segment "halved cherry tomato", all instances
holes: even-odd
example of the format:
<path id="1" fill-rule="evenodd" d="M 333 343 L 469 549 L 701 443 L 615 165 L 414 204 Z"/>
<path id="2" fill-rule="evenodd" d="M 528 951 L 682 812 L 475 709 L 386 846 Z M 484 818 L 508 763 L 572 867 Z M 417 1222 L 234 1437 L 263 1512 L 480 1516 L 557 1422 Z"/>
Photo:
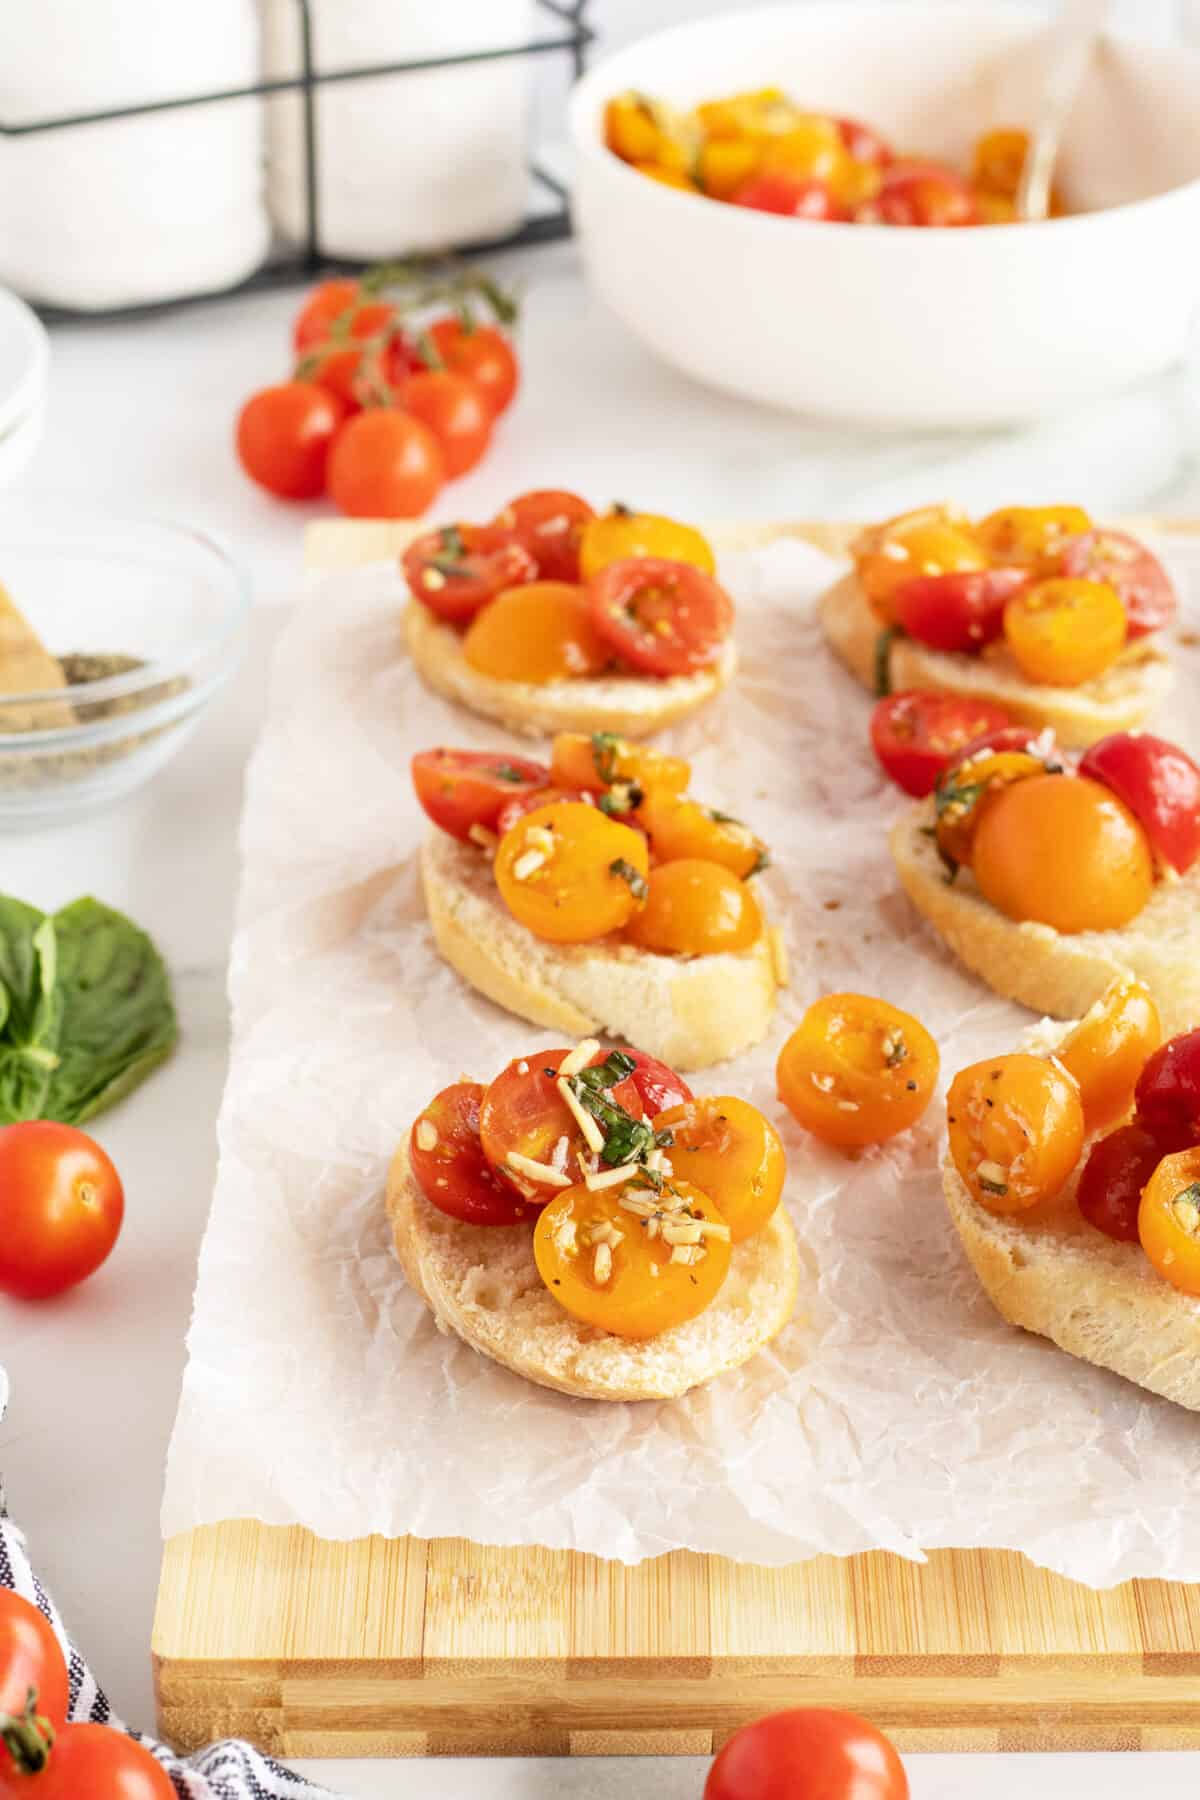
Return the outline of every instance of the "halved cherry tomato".
<path id="1" fill-rule="evenodd" d="M 638 1093 L 645 1115 L 651 1118 L 665 1110 L 693 1101 L 692 1091 L 684 1080 L 662 1061 L 642 1051 L 627 1046 L 624 1053 L 634 1061 L 635 1066 L 628 1079 Z"/>
<path id="2" fill-rule="evenodd" d="M 1143 1191 L 1163 1156 L 1162 1148 L 1144 1127 L 1135 1121 L 1121 1126 L 1093 1143 L 1077 1184 L 1077 1201 L 1081 1214 L 1094 1227 L 1116 1241 L 1138 1242 L 1138 1212 Z"/>
<path id="3" fill-rule="evenodd" d="M 743 880 L 768 866 L 767 846 L 739 820 L 681 796 L 650 793 L 639 807 L 639 819 L 649 834 L 652 852 L 659 863 L 691 859 L 719 864 Z"/>
<path id="4" fill-rule="evenodd" d="M 426 1199 L 441 1212 L 469 1224 L 489 1227 L 510 1225 L 533 1217 L 533 1206 L 486 1160 L 480 1134 L 480 1115 L 484 1089 L 481 1083 L 462 1081 L 441 1090 L 414 1121 L 407 1150 L 413 1175 Z M 548 1197 L 549 1189 L 535 1198 Z"/>
<path id="5" fill-rule="evenodd" d="M 859 534 L 852 547 L 858 578 L 867 599 L 882 624 L 895 624 L 894 597 L 898 589 L 916 577 L 985 570 L 989 559 L 975 539 L 967 515 L 945 506 L 931 506 L 898 516 Z"/>
<path id="6" fill-rule="evenodd" d="M 623 564 L 632 559 L 651 559 L 657 562 L 690 565 L 709 577 L 715 571 L 715 557 L 707 539 L 693 527 L 662 516 L 616 507 L 608 513 L 585 521 L 580 541 L 580 564 L 582 579 L 589 581 L 612 564 Z"/>
<path id="7" fill-rule="evenodd" d="M 696 178 L 701 191 L 712 199 L 728 201 L 755 173 L 761 165 L 766 142 L 759 138 L 710 138 L 701 143 L 696 159 Z"/>
<path id="8" fill-rule="evenodd" d="M 1086 1129 L 1091 1134 L 1110 1126 L 1129 1112 L 1143 1067 L 1161 1042 L 1161 1023 L 1158 1009 L 1146 984 L 1133 975 L 1119 975 L 1056 1049 L 1057 1059 L 1079 1085 Z"/>
<path id="9" fill-rule="evenodd" d="M 544 765 L 530 759 L 490 753 L 437 748 L 415 754 L 410 768 L 417 797 L 431 821 L 460 841 L 470 841 L 476 828 L 499 833 L 502 812 L 511 801 L 539 794 L 548 789 L 549 773 Z"/>
<path id="10" fill-rule="evenodd" d="M 935 791 L 936 840 L 940 855 L 949 866 L 968 865 L 972 859 L 974 838 L 982 813 L 994 796 L 1012 783 L 1049 773 L 1061 773 L 1063 766 L 1052 752 L 1045 757 L 1033 749 L 1037 735 L 1022 727 L 1005 727 L 967 746 L 961 755 L 952 759 L 943 775 L 937 780 Z"/>
<path id="11" fill-rule="evenodd" d="M 1138 1235 L 1144 1251 L 1156 1270 L 1177 1290 L 1192 1297 L 1200 1296 L 1200 1151 L 1189 1149 L 1164 1157 L 1149 1178 L 1142 1195 L 1138 1216 Z"/>
<path id="12" fill-rule="evenodd" d="M 551 774 L 561 784 L 596 790 L 623 788 L 640 790 L 643 796 L 654 794 L 679 794 L 686 790 L 690 779 L 690 765 L 683 759 L 630 741 L 611 733 L 559 733 L 552 742 Z M 605 809 L 620 812 L 620 807 Z"/>
<path id="13" fill-rule="evenodd" d="M 700 103 L 696 109 L 697 122 L 707 136 L 719 140 L 748 138 L 753 140 L 766 141 L 790 130 L 805 116 L 779 87 L 766 87 Z"/>
<path id="14" fill-rule="evenodd" d="M 1156 854 L 1179 873 L 1185 873 L 1200 855 L 1200 768 L 1184 751 L 1164 740 L 1143 732 L 1115 733 L 1089 748 L 1080 763 L 1080 773 L 1105 784 L 1130 808 L 1145 830 Z"/>
<path id="15" fill-rule="evenodd" d="M 826 182 L 813 178 L 806 178 L 780 170 L 765 169 L 751 177 L 730 196 L 731 203 L 741 207 L 789 217 L 823 220 L 843 220 L 847 215 Z"/>
<path id="16" fill-rule="evenodd" d="M 7 1588 L 0 1590 L 0 1713 L 22 1723 L 12 1730 L 18 1745 L 27 1745 L 27 1760 L 34 1763 L 66 1722 L 69 1696 L 68 1675 L 63 1653 L 48 1619 L 29 1601 Z M 8 1781 L 37 1793 L 33 1776 L 21 1774 L 9 1747 L 0 1739 L 0 1794 L 12 1793 Z"/>
<path id="17" fill-rule="evenodd" d="M 516 540 L 534 559 L 540 580 L 577 583 L 581 580 L 580 543 L 584 525 L 596 515 L 586 500 L 566 490 L 533 490 L 517 496 L 494 519 L 493 526 Z"/>
<path id="18" fill-rule="evenodd" d="M 786 1042 L 777 1060 L 776 1077 L 780 1098 L 799 1124 L 826 1143 L 845 1150 L 882 1142 L 913 1125 L 924 1112 L 937 1081 L 940 1061 L 936 1043 L 916 1018 L 878 998 L 840 992 L 815 1001 Z"/>
<path id="19" fill-rule="evenodd" d="M 1009 721 L 1005 709 L 994 703 L 945 694 L 912 690 L 892 695 L 877 702 L 870 718 L 870 734 L 873 750 L 885 773 L 906 793 L 918 798 L 930 794 L 958 751 L 987 732 L 1004 727 Z"/>
<path id="20" fill-rule="evenodd" d="M 566 583 L 536 581 L 503 591 L 474 617 L 463 641 L 463 654 L 472 668 L 494 678 L 538 685 L 600 673 L 612 660 L 612 646 L 597 629 L 586 589 Z"/>
<path id="21" fill-rule="evenodd" d="M 786 1171 L 786 1156 L 777 1132 L 760 1111 L 747 1102 L 732 1096 L 704 1097 L 665 1109 L 652 1119 L 655 1132 L 671 1134 L 667 1152 L 674 1174 L 708 1195 L 729 1227 L 735 1244 L 753 1235 L 770 1219 L 781 1197 Z"/>
<path id="22" fill-rule="evenodd" d="M 988 555 L 997 563 L 1038 568 L 1055 558 L 1069 539 L 1092 528 L 1089 515 L 1076 505 L 1033 507 L 1014 506 L 997 509 L 983 518 L 976 527 L 977 534 Z"/>
<path id="23" fill-rule="evenodd" d="M 658 1194 L 643 1188 L 592 1191 L 581 1185 L 563 1190 L 543 1210 L 534 1233 L 534 1252 L 538 1270 L 550 1293 L 574 1318 L 618 1336 L 636 1341 L 653 1337 L 702 1313 L 717 1295 L 728 1271 L 731 1252 L 729 1229 L 708 1196 L 686 1182 L 671 1177 Z M 675 1208 L 650 1237 L 647 1221 L 621 1205 L 624 1198 L 659 1209 Z M 676 1243 L 670 1240 L 681 1236 L 694 1242 Z"/>
<path id="24" fill-rule="evenodd" d="M 1148 1059 L 1137 1082 L 1135 1097 L 1138 1118 L 1166 1152 L 1200 1145 L 1200 1029 L 1175 1036 L 1158 1048 Z"/>
<path id="25" fill-rule="evenodd" d="M 1022 129 L 998 128 L 984 134 L 977 139 L 973 150 L 971 176 L 974 185 L 990 194 L 1013 198 L 1017 193 L 1029 148 L 1029 133 Z"/>
<path id="26" fill-rule="evenodd" d="M 699 955 L 741 951 L 756 942 L 763 932 L 763 917 L 753 889 L 717 863 L 692 858 L 661 864 L 649 872 L 644 905 L 626 924 L 625 939 L 644 949 L 664 954 Z"/>
<path id="27" fill-rule="evenodd" d="M 897 160 L 884 170 L 878 194 L 858 207 L 854 216 L 858 222 L 907 227 L 962 227 L 978 224 L 979 217 L 974 195 L 968 182 L 954 170 L 936 163 Z"/>
<path id="28" fill-rule="evenodd" d="M 428 335 L 438 356 L 448 369 L 471 380 L 481 390 L 495 417 L 508 408 L 515 395 L 519 381 L 519 365 L 512 343 L 503 333 L 494 327 L 477 325 L 456 315 L 449 315 L 434 321 L 428 329 Z"/>
<path id="29" fill-rule="evenodd" d="M 909 1787 L 903 1764 L 892 1744 L 868 1721 L 850 1712 L 804 1707 L 776 1713 L 736 1731 L 722 1749 L 709 1771 L 702 1800 L 909 1800 Z"/>
<path id="30" fill-rule="evenodd" d="M 637 164 L 647 162 L 666 168 L 686 168 L 686 152 L 673 130 L 671 117 L 665 108 L 640 93 L 630 91 L 615 96 L 607 102 L 604 115 L 604 140 L 608 148 L 624 160 Z"/>
<path id="31" fill-rule="evenodd" d="M 1004 635 L 1022 674 L 1033 683 L 1074 687 L 1096 678 L 1115 663 L 1126 644 L 1126 615 L 1116 590 L 1105 583 L 1051 577 L 1019 591 L 1007 602 L 1004 612 Z"/>
<path id="32" fill-rule="evenodd" d="M 548 786 L 539 789 L 529 788 L 513 795 L 502 808 L 497 818 L 494 829 L 501 838 L 531 812 L 545 806 L 569 803 L 595 804 L 595 795 L 585 790 L 562 788 L 552 783 Z"/>
<path id="33" fill-rule="evenodd" d="M 1083 1110 L 1076 1081 L 1054 1062 L 1032 1054 L 1016 1053 L 979 1061 L 956 1074 L 947 1097 L 950 1151 L 954 1164 L 974 1199 L 989 1212 L 1007 1214 L 1026 1211 L 1060 1192 L 1081 1155 L 1085 1132 Z"/>
<path id="34" fill-rule="evenodd" d="M 1126 533 L 1106 529 L 1087 531 L 1062 543 L 1059 552 L 1061 572 L 1065 577 L 1103 582 L 1115 589 L 1125 610 L 1130 641 L 1169 625 L 1177 610 L 1177 597 L 1169 577 L 1158 559 L 1143 545 Z"/>
<path id="35" fill-rule="evenodd" d="M 71 1125 L 45 1120 L 15 1122 L 0 1129 L 0 1212 L 4 1221 L 0 1237 L 0 1291 L 25 1299 L 49 1298 L 87 1279 L 106 1261 L 118 1238 L 124 1215 L 124 1190 L 109 1155 L 91 1138 Z"/>
<path id="36" fill-rule="evenodd" d="M 1031 583 L 1030 573 L 1023 568 L 998 568 L 942 573 L 907 580 L 895 590 L 892 602 L 896 620 L 910 636 L 941 652 L 975 654 L 1002 634 L 1006 602 Z"/>
<path id="37" fill-rule="evenodd" d="M 525 1193 L 542 1202 L 568 1183 L 578 1183 L 584 1178 L 583 1156 L 591 1157 L 577 1121 L 556 1085 L 560 1066 L 571 1053 L 568 1049 L 538 1050 L 510 1062 L 485 1090 L 480 1104 L 479 1131 L 484 1154 L 493 1168 L 501 1171 Z M 626 1074 L 603 1089 L 604 1099 L 635 1121 L 645 1118 L 641 1095 L 633 1077 Z M 555 1181 L 529 1174 L 513 1157 L 556 1169 Z M 611 1054 L 597 1049 L 585 1067 L 611 1064 Z"/>
<path id="38" fill-rule="evenodd" d="M 411 593 L 434 613 L 454 624 L 466 624 L 501 592 L 538 580 L 538 566 L 528 551 L 495 526 L 454 524 L 418 536 L 403 554 L 400 563 Z"/>
<path id="39" fill-rule="evenodd" d="M 798 113 L 784 130 L 771 133 L 764 143 L 763 171 L 784 173 L 806 182 L 817 182 L 837 191 L 853 165 L 837 120 L 824 114 Z"/>
<path id="40" fill-rule="evenodd" d="M 733 602 L 716 581 L 691 564 L 643 556 L 610 563 L 591 579 L 586 591 L 593 628 L 615 654 L 639 672 L 664 678 L 691 673 L 711 666 L 719 657 L 733 620 Z"/>
<path id="41" fill-rule="evenodd" d="M 1038 921 L 1064 933 L 1113 930 L 1125 925 L 1144 908 L 1153 890 L 1154 873 L 1149 841 L 1135 817 L 1115 795 L 1097 783 L 1080 776 L 1034 775 L 990 795 L 981 809 L 971 848 L 971 866 L 982 896 L 1011 919 Z"/>
<path id="42" fill-rule="evenodd" d="M 889 165 L 894 159 L 894 153 L 888 144 L 874 128 L 857 119 L 839 115 L 835 121 L 844 146 L 855 161 L 874 165 L 881 169 Z"/>
<path id="43" fill-rule="evenodd" d="M 495 873 L 501 896 L 515 919 L 548 942 L 584 943 L 619 929 L 633 921 L 646 899 L 649 864 L 647 842 L 642 834 L 610 818 L 590 803 L 559 803 L 530 812 L 502 838 L 495 857 Z"/>

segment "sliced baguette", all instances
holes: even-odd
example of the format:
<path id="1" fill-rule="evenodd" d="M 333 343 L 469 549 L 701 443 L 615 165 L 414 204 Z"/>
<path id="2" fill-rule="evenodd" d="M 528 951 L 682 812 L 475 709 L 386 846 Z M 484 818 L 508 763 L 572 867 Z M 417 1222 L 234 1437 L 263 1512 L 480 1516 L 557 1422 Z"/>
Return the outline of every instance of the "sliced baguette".
<path id="1" fill-rule="evenodd" d="M 732 637 L 725 642 L 719 662 L 709 671 L 664 679 L 626 675 L 571 679 L 539 685 L 492 678 L 471 668 L 463 653 L 461 635 L 413 599 L 404 612 L 404 627 L 408 648 L 417 669 L 429 688 L 482 716 L 494 719 L 517 734 L 539 737 L 565 730 L 588 732 L 602 730 L 637 739 L 663 729 L 695 711 L 731 680 L 738 662 Z"/>
<path id="2" fill-rule="evenodd" d="M 1042 923 L 1012 921 L 983 898 L 966 868 L 949 884 L 931 834 L 935 810 L 931 799 L 918 804 L 893 827 L 889 841 L 896 868 L 908 896 L 960 960 L 996 992 L 1053 1018 L 1070 1019 L 1085 1013 L 1117 973 L 1129 970 L 1147 982 L 1158 1006 L 1166 1035 L 1172 1035 L 1200 1019 L 1200 862 L 1183 877 L 1159 880 L 1146 907 L 1127 925 L 1117 930 L 1062 934 Z"/>
<path id="3" fill-rule="evenodd" d="M 938 652 L 905 637 L 893 638 L 889 652 L 889 690 L 930 689 L 1003 704 L 1018 724 L 1051 728 L 1065 747 L 1085 747 L 1110 733 L 1138 728 L 1158 709 L 1172 685 L 1170 662 L 1156 635 L 1131 644 L 1115 665 L 1098 678 L 1074 688 L 1035 685 L 1024 679 L 1007 649 L 998 644 L 979 657 Z M 821 625 L 834 652 L 859 680 L 874 692 L 877 681 L 876 659 L 881 629 L 853 572 L 823 594 L 818 603 Z"/>
<path id="4" fill-rule="evenodd" d="M 736 1055 L 762 1039 L 770 1028 L 779 978 L 776 937 L 769 931 L 748 951 L 690 958 L 656 954 L 609 940 L 575 946 L 543 942 L 512 917 L 498 893 L 487 855 L 436 830 L 422 847 L 421 870 L 429 918 L 440 954 L 476 989 L 510 1012 L 574 1039 L 597 1034 L 622 1037 L 681 1071 L 703 1068 Z"/>
<path id="5" fill-rule="evenodd" d="M 969 1259 L 994 1306 L 1011 1323 L 1048 1338 L 1070 1354 L 1099 1365 L 1192 1410 L 1200 1410 L 1200 1301 L 1179 1293 L 1156 1272 L 1139 1245 L 1115 1241 L 1088 1224 L 1075 1203 L 1078 1172 L 1056 1199 L 1025 1214 L 1000 1217 L 976 1204 L 946 1150 L 942 1162 L 943 1187 L 949 1213 Z M 1042 1052 L 1052 1049 L 1070 1027 L 1041 1027 L 1026 1035 L 1022 1047 Z"/>
<path id="6" fill-rule="evenodd" d="M 629 1342 L 576 1321 L 555 1302 L 536 1271 L 530 1226 L 484 1228 L 461 1224 L 428 1203 L 412 1176 L 404 1144 L 393 1158 L 387 1186 L 387 1205 L 398 1257 L 409 1282 L 427 1303 L 441 1328 L 453 1331 L 470 1346 L 537 1384 L 585 1398 L 618 1401 L 672 1398 L 739 1366 L 772 1340 L 792 1316 L 799 1282 L 799 1254 L 791 1222 L 782 1204 L 762 1231 L 734 1248 L 729 1273 L 714 1303 L 696 1318 L 646 1342 Z"/>

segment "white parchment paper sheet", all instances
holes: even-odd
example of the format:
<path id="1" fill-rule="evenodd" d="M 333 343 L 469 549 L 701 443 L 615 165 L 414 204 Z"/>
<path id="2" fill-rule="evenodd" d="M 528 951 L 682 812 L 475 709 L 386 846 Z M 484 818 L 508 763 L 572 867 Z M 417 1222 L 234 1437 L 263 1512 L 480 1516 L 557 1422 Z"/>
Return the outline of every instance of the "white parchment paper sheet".
<path id="1" fill-rule="evenodd" d="M 695 762 L 694 791 L 751 822 L 774 846 L 769 898 L 790 939 L 794 977 L 769 1040 L 755 1052 L 694 1080 L 698 1091 L 744 1093 L 779 1122 L 789 1153 L 788 1201 L 808 1259 L 798 1316 L 767 1355 L 681 1402 L 594 1405 L 537 1389 L 441 1334 L 406 1285 L 391 1251 L 381 1195 L 389 1155 L 430 1093 L 464 1072 L 487 1079 L 510 1057 L 553 1040 L 477 998 L 436 957 L 423 916 L 413 856 L 425 828 L 407 777 L 411 752 L 434 743 L 530 749 L 425 692 L 399 648 L 400 581 L 391 565 L 328 576 L 299 604 L 278 648 L 264 733 L 251 768 L 243 831 L 244 883 L 232 964 L 235 1048 L 220 1123 L 220 1175 L 203 1251 L 182 1401 L 170 1454 L 163 1517 L 167 1534 L 231 1516 L 301 1524 L 326 1537 L 416 1533 L 583 1549 L 630 1561 L 682 1546 L 766 1564 L 883 1546 L 914 1557 L 933 1546 L 1010 1546 L 1071 1577 L 1102 1586 L 1137 1574 L 1200 1580 L 1200 1425 L 1195 1417 L 1003 1324 L 980 1291 L 944 1214 L 936 1166 L 941 1098 L 914 1133 L 850 1163 L 794 1127 L 774 1098 L 773 1065 L 781 1042 L 819 991 L 873 991 L 917 1012 L 942 1045 L 944 1083 L 963 1063 L 1010 1044 L 1031 1015 L 990 995 L 957 968 L 899 894 L 885 846 L 885 826 L 906 802 L 880 778 L 866 743 L 867 698 L 823 648 L 810 601 L 836 570 L 808 546 L 780 543 L 722 564 L 738 603 L 742 672 L 732 691 L 670 737 Z M 1188 649 L 1169 723 L 1186 743 L 1200 690 L 1195 653 Z M 1175 573 L 1194 589 L 1200 564 L 1180 540 Z"/>

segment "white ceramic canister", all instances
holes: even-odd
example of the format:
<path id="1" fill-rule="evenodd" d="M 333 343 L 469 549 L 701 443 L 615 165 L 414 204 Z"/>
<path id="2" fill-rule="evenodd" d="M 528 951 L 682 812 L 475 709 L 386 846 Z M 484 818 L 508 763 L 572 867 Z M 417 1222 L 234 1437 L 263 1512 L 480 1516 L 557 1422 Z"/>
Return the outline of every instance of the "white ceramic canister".
<path id="1" fill-rule="evenodd" d="M 33 300 L 87 311 L 163 300 L 227 286 L 250 274 L 266 255 L 271 232 L 263 195 L 262 100 L 245 99 L 0 139 L 0 279 Z M 41 0 L 36 6 L 6 9 L 0 65 L 0 123 L 16 124 L 253 85 L 260 77 L 256 0 Z"/>
<path id="2" fill-rule="evenodd" d="M 530 58 L 513 58 L 330 84 L 316 91 L 319 245 L 324 254 L 371 261 L 502 235 L 518 225 L 526 206 Z M 325 73 L 524 44 L 535 33 L 533 0 L 309 0 L 315 71 Z M 289 93 L 268 101 L 268 193 L 273 218 L 281 233 L 295 244 L 307 241 L 303 107 L 299 94 Z M 299 0 L 262 0 L 266 73 L 273 78 L 293 78 L 302 68 Z"/>

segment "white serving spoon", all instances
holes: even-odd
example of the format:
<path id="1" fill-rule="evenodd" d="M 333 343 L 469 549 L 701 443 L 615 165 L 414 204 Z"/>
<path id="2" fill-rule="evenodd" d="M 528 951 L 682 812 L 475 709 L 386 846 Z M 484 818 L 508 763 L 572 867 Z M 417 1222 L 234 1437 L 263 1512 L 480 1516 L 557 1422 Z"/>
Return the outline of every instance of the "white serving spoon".
<path id="1" fill-rule="evenodd" d="M 1021 221 L 1041 221 L 1048 216 L 1052 176 L 1062 137 L 1079 88 L 1111 8 L 1111 0 L 1065 0 L 1044 49 L 1044 82 L 1042 95 L 1016 197 L 1016 214 Z"/>

